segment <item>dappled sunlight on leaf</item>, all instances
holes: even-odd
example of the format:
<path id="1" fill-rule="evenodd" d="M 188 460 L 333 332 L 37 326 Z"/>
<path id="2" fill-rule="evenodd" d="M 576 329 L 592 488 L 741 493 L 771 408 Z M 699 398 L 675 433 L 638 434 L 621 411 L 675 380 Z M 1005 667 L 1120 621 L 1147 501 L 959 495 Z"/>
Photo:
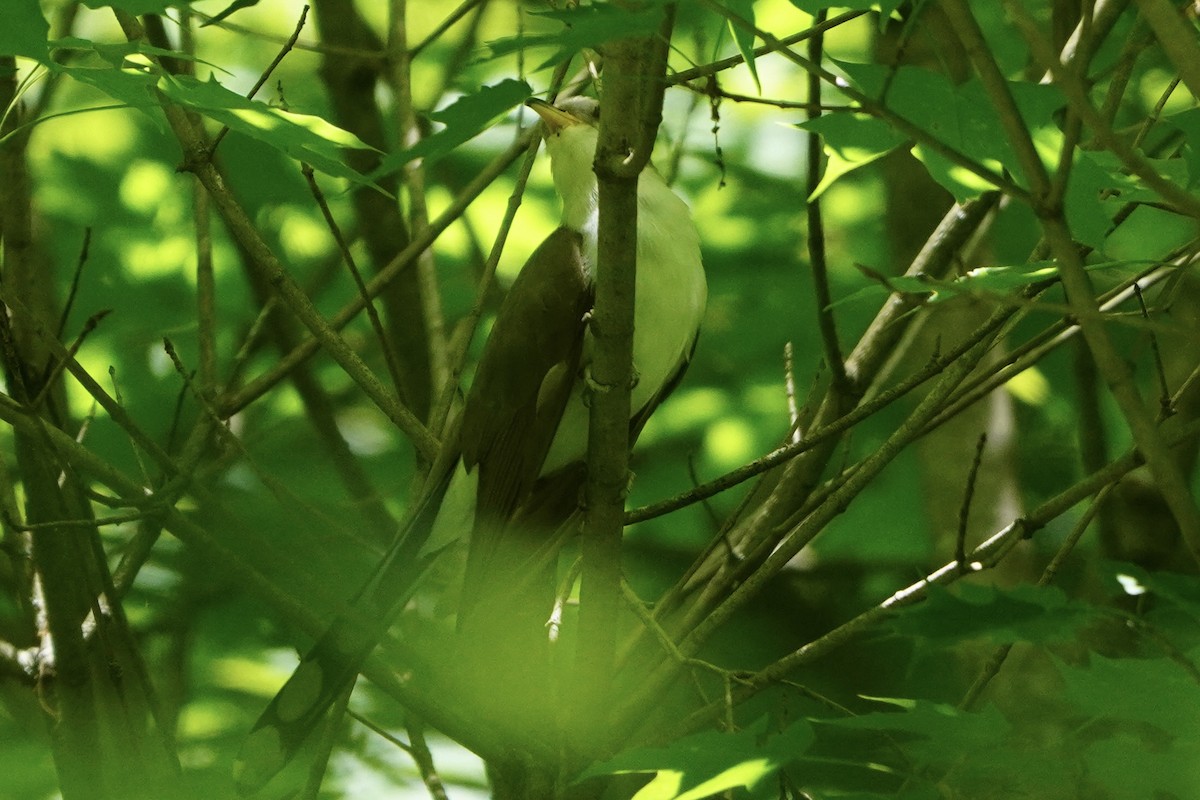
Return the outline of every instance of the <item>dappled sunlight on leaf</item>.
<path id="1" fill-rule="evenodd" d="M 731 733 L 708 732 L 686 737 L 669 748 L 647 748 L 628 751 L 585 771 L 579 779 L 608 774 L 657 773 L 657 777 L 636 795 L 637 800 L 699 800 L 725 790 L 740 787 L 752 789 L 760 785 L 783 765 L 800 757 L 813 740 L 812 729 L 806 721 L 798 721 L 782 731 L 768 732 L 768 719 L 764 717 L 746 729 Z"/>
<path id="2" fill-rule="evenodd" d="M 1022 371 L 1005 383 L 1005 388 L 1012 396 L 1025 403 L 1032 406 L 1041 406 L 1047 402 L 1052 393 L 1051 386 L 1041 370 L 1036 367 L 1031 367 Z"/>

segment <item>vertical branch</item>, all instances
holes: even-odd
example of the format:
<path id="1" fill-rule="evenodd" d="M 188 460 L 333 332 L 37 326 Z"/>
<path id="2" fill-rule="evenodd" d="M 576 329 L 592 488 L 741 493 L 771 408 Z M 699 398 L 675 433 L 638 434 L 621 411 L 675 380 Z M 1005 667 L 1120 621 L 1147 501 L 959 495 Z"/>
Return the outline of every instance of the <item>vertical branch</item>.
<path id="1" fill-rule="evenodd" d="M 351 0 L 313 0 L 313 10 L 322 42 L 335 48 L 322 61 L 320 72 L 328 91 L 339 125 L 379 150 L 388 150 L 382 115 L 376 99 L 376 84 L 386 66 L 375 59 L 346 55 L 351 52 L 376 53 L 383 47 Z M 401 272 L 382 294 L 392 345 L 405 377 L 402 399 L 420 421 L 427 420 L 431 402 L 429 343 L 418 269 Z M 375 270 L 379 271 L 414 239 L 394 200 L 370 189 L 353 191 L 352 199 Z M 348 150 L 345 157 L 351 168 L 368 175 L 379 165 L 379 154 L 373 150 Z M 382 176 L 378 184 L 393 196 L 399 187 L 395 176 Z"/>
<path id="2" fill-rule="evenodd" d="M 210 403 L 217 395 L 218 367 L 216 349 L 216 294 L 212 247 L 210 208 L 207 195 L 199 181 L 191 180 L 196 249 L 196 257 L 198 344 L 199 361 L 197 379 L 201 394 Z M 182 50 L 191 56 L 195 56 L 195 41 L 191 11 L 186 6 L 181 9 L 180 36 Z M 195 74 L 194 61 L 184 60 L 179 63 L 187 74 Z"/>
<path id="3" fill-rule="evenodd" d="M 632 361 L 637 243 L 637 177 L 648 162 L 661 116 L 666 58 L 673 15 L 668 12 L 660 39 L 629 38 L 613 42 L 605 51 L 605 71 L 602 105 L 617 112 L 602 115 L 595 161 L 599 190 L 598 257 L 595 306 L 590 329 L 596 343 L 591 369 L 592 395 L 588 447 L 585 525 L 581 547 L 582 567 L 580 621 L 580 685 L 587 690 L 581 698 L 582 723 L 599 735 L 607 730 L 605 708 L 614 660 L 617 615 L 620 607 L 621 549 L 628 478 L 630 394 L 634 377 Z"/>
<path id="4" fill-rule="evenodd" d="M 823 218 L 820 199 L 811 199 L 820 182 L 823 171 L 823 151 L 821 138 L 811 130 L 807 135 L 806 194 L 807 238 L 810 266 L 813 278 L 818 321 L 826 362 L 831 372 L 832 390 L 835 396 L 845 398 L 851 391 L 837 334 L 836 324 L 830 307 L 832 302 L 828 278 Z M 812 120 L 820 117 L 821 79 L 814 71 L 807 74 L 807 119 Z M 808 60 L 820 66 L 823 53 L 823 34 L 819 33 L 808 39 Z M 818 26 L 825 21 L 828 12 L 821 10 L 814 19 L 814 24 Z"/>
<path id="5" fill-rule="evenodd" d="M 411 77 L 412 54 L 408 44 L 408 0 L 390 0 L 390 17 L 388 50 L 391 55 L 388 77 L 395 99 L 394 114 L 400 134 L 400 146 L 404 148 L 415 146 L 421 137 L 415 113 Z M 433 253 L 431 248 L 419 255 L 416 264 L 417 279 L 421 302 L 425 312 L 425 331 L 428 341 L 430 382 L 432 387 L 431 405 L 446 384 L 449 373 L 445 317 Z M 425 193 L 425 172 L 423 159 L 417 159 L 404 166 L 402 175 L 409 199 L 409 225 L 414 235 L 418 235 L 430 225 Z"/>

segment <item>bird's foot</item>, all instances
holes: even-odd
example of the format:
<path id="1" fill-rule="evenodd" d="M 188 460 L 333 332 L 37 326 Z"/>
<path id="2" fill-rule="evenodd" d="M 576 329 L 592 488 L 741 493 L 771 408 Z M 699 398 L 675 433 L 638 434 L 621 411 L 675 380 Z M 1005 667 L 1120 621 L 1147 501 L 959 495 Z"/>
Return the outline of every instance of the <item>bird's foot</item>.
<path id="1" fill-rule="evenodd" d="M 583 366 L 583 403 L 587 405 L 592 404 L 592 395 L 604 395 L 604 393 L 612 390 L 612 386 L 607 384 L 601 384 L 600 381 L 592 377 L 592 365 Z"/>

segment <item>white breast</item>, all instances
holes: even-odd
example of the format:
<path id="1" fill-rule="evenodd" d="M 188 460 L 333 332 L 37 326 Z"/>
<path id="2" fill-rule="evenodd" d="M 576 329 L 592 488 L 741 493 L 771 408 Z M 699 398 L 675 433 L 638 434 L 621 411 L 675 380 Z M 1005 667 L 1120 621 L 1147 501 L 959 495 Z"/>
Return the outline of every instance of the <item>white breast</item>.
<path id="1" fill-rule="evenodd" d="M 687 206 L 651 167 L 644 170 L 638 181 L 638 244 L 633 355 L 638 382 L 632 391 L 631 408 L 635 414 L 672 378 L 690 352 L 705 309 L 707 291 L 697 232 Z M 570 128 L 548 142 L 556 185 L 564 202 L 563 222 L 584 234 L 584 252 L 593 265 L 596 259 L 597 189 L 591 166 L 595 143 L 595 129 Z M 582 396 L 583 388 L 579 383 L 565 411 L 542 471 L 544 475 L 585 456 L 589 413 Z M 577 180 L 579 174 L 592 175 L 592 180 Z M 577 134 L 574 141 L 567 134 Z"/>

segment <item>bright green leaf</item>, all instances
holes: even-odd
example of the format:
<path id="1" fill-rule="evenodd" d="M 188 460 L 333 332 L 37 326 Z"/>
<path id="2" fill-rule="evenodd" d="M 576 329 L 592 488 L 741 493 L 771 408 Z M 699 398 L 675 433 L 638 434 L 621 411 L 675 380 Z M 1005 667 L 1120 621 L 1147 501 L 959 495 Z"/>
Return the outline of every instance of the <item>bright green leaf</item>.
<path id="1" fill-rule="evenodd" d="M 123 68 L 129 66 L 129 57 L 134 54 L 191 61 L 205 64 L 216 69 L 222 69 L 211 62 L 200 60 L 193 55 L 174 50 L 156 47 L 144 41 L 113 43 L 105 43 L 74 37 L 66 37 L 49 42 L 50 47 L 57 50 L 86 51 L 94 52 L 102 59 L 114 67 Z"/>
<path id="2" fill-rule="evenodd" d="M 753 32 L 738 24 L 732 19 L 727 19 L 727 27 L 739 52 L 750 72 L 760 95 L 762 91 L 761 83 L 757 70 L 754 49 L 755 36 Z M 754 23 L 754 0 L 726 0 L 723 4 L 728 10 L 739 17 Z"/>
<path id="3" fill-rule="evenodd" d="M 71 64 L 60 64 L 56 62 L 49 65 L 52 70 L 66 75 L 79 82 L 92 86 L 108 95 L 114 99 L 146 114 L 160 130 L 165 130 L 165 121 L 159 111 L 159 105 L 152 92 L 159 75 L 148 66 L 132 64 L 125 68 L 75 66 Z"/>
<path id="4" fill-rule="evenodd" d="M 24 56 L 43 62 L 48 61 L 47 37 L 48 33 L 48 24 L 42 14 L 37 0 L 5 0 L 0 6 L 0 55 Z"/>
<path id="5" fill-rule="evenodd" d="M 1106 255 L 1115 260 L 1128 261 L 1149 261 L 1163 258 L 1176 249 L 1194 240 L 1198 234 L 1196 220 L 1149 205 L 1138 205 L 1104 241 L 1103 248 Z"/>
<path id="6" fill-rule="evenodd" d="M 658 31 L 662 18 L 662 6 L 652 3 L 642 9 L 632 11 L 609 4 L 597 4 L 533 13 L 533 16 L 554 20 L 562 25 L 562 29 L 551 33 L 523 34 L 487 42 L 482 59 L 493 59 L 525 50 L 553 48 L 554 53 L 533 70 L 539 71 L 566 60 L 582 49 L 588 48 L 595 49 L 607 42 L 615 39 L 634 36 L 650 36 Z"/>
<path id="7" fill-rule="evenodd" d="M 801 10 L 813 15 L 822 10 L 834 9 L 867 10 L 880 10 L 882 19 L 887 20 L 905 0 L 837 0 L 833 3 L 826 0 L 789 0 L 793 5 Z"/>
<path id="8" fill-rule="evenodd" d="M 85 6 L 95 9 L 111 7 L 136 15 L 151 13 L 161 13 L 172 7 L 176 7 L 190 4 L 191 0 L 83 0 Z"/>
<path id="9" fill-rule="evenodd" d="M 506 79 L 495 85 L 482 87 L 478 92 L 461 97 L 449 106 L 428 116 L 447 127 L 424 138 L 413 147 L 388 155 L 370 178 L 375 179 L 392 172 L 414 159 L 421 158 L 431 162 L 443 156 L 488 128 L 509 111 L 532 94 L 530 86 L 522 80 Z"/>
<path id="10" fill-rule="evenodd" d="M 734 788 L 752 788 L 759 785 L 782 766 L 798 758 L 815 740 L 810 723 L 801 721 L 778 733 L 768 734 L 768 719 L 764 717 L 753 725 L 735 733 L 706 732 L 682 739 L 665 748 L 644 748 L 626 752 L 586 770 L 579 779 L 605 775 L 654 772 L 658 775 L 636 795 L 635 800 L 698 800 Z"/>
<path id="11" fill-rule="evenodd" d="M 341 156 L 341 148 L 371 149 L 354 135 L 331 124 L 319 117 L 288 112 L 244 97 L 227 89 L 213 79 L 202 81 L 186 76 L 163 76 L 157 84 L 160 91 L 173 101 L 229 127 L 233 130 L 265 143 L 328 174 L 358 183 L 369 183 L 368 179 L 346 165 Z"/>
<path id="12" fill-rule="evenodd" d="M 839 178 L 853 170 L 872 162 L 904 143 L 906 139 L 886 124 L 865 114 L 847 113 L 829 113 L 796 126 L 821 136 L 828 156 L 825 172 L 820 183 L 808 199 L 811 203 Z"/>

